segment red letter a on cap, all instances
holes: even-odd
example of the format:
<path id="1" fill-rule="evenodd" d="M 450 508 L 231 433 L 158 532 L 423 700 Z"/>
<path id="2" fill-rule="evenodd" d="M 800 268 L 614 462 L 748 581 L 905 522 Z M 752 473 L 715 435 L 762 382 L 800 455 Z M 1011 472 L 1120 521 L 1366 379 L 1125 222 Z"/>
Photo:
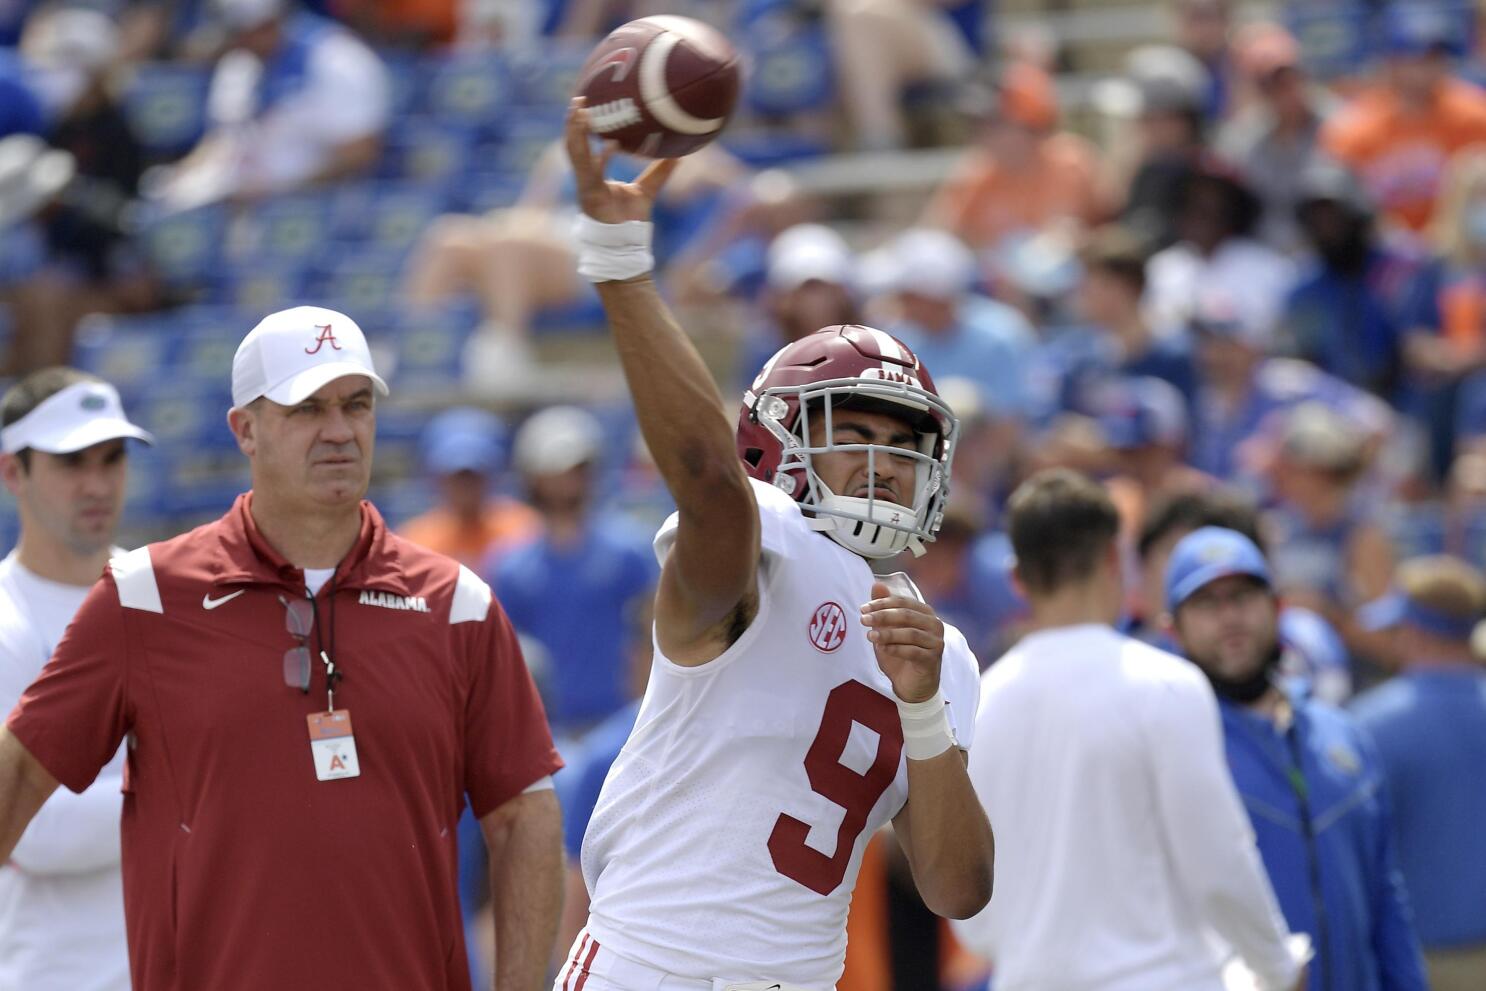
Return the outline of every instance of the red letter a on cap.
<path id="1" fill-rule="evenodd" d="M 314 326 L 319 332 L 313 348 L 305 348 L 305 353 L 313 355 L 319 352 L 325 343 L 329 343 L 334 350 L 342 350 L 334 335 L 331 324 Z"/>

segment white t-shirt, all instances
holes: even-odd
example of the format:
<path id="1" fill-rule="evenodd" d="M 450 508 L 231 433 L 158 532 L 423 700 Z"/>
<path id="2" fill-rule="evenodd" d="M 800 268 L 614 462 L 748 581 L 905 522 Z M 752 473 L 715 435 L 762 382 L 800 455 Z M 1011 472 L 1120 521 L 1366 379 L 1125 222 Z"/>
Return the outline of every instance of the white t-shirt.
<path id="1" fill-rule="evenodd" d="M 1261 326 L 1271 325 L 1280 317 L 1288 294 L 1296 279 L 1294 263 L 1284 255 L 1254 240 L 1238 237 L 1224 241 L 1211 257 L 1204 256 L 1186 242 L 1175 244 L 1155 254 L 1149 264 L 1145 304 L 1148 316 L 1153 325 L 1160 328 L 1184 327 L 1197 309 L 1201 297 L 1208 292 L 1219 292 L 1228 298 L 1229 302 Z"/>
<path id="2" fill-rule="evenodd" d="M 956 927 L 966 945 L 994 961 L 998 991 L 1219 991 L 1221 966 L 1232 948 L 1270 989 L 1291 989 L 1298 970 L 1284 944 L 1287 930 L 1258 854 L 1250 823 L 1229 776 L 1216 698 L 1202 673 L 1186 661 L 1095 624 L 1045 630 L 1026 637 L 984 674 L 970 774 L 997 836 L 995 894 L 986 910 Z"/>
<path id="3" fill-rule="evenodd" d="M 231 142 L 225 181 L 231 190 L 282 191 L 299 186 L 323 168 L 336 148 L 384 130 L 391 111 L 391 88 L 386 68 L 376 54 L 350 32 L 325 22 L 312 30 L 302 42 L 308 49 L 304 75 L 298 87 L 260 113 L 255 108 L 259 88 L 264 85 L 264 65 L 254 54 L 241 50 L 229 52 L 220 59 L 211 82 L 208 105 L 216 136 Z M 299 22 L 290 19 L 290 30 L 300 30 Z"/>
<path id="4" fill-rule="evenodd" d="M 737 642 L 715 660 L 699 667 L 679 667 L 656 650 L 649 684 L 632 734 L 607 777 L 585 837 L 581 863 L 591 896 L 589 931 L 601 947 L 680 977 L 737 981 L 767 979 L 811 988 L 830 989 L 843 972 L 846 916 L 866 841 L 901 810 L 908 798 L 906 759 L 901 756 L 901 723 L 889 682 L 859 621 L 859 607 L 869 599 L 873 575 L 866 561 L 808 526 L 797 504 L 774 487 L 754 482 L 762 528 L 759 613 Z M 962 635 L 947 626 L 941 684 L 957 739 L 968 750 L 974 730 L 978 667 Z M 674 515 L 656 537 L 657 554 L 663 560 L 676 534 Z"/>
<path id="5" fill-rule="evenodd" d="M 46 801 L 23 835 L 8 864 L 0 868 L 0 991 L 128 991 L 130 986 L 123 906 L 120 828 L 124 751 L 123 747 L 81 795 L 60 789 Z M 46 581 L 22 567 L 14 551 L 0 562 L 0 705 L 8 714 L 47 661 L 90 588 Z"/>

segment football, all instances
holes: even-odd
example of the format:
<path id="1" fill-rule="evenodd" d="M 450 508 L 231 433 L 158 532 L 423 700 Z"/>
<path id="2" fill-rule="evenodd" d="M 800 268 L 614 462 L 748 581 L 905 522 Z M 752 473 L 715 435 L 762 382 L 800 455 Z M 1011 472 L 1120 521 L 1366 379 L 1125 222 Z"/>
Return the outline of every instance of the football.
<path id="1" fill-rule="evenodd" d="M 641 18 L 620 26 L 599 43 L 579 73 L 578 93 L 585 98 L 592 132 L 631 153 L 652 158 L 680 157 L 704 146 L 721 132 L 736 104 L 741 82 L 741 62 L 735 49 L 719 31 L 699 21 L 681 16 L 664 15 Z"/>

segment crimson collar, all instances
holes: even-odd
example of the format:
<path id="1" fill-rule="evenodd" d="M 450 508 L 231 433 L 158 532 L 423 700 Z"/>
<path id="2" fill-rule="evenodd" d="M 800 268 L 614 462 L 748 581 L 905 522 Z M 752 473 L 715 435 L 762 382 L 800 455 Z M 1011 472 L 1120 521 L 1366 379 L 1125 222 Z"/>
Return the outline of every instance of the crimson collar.
<path id="1" fill-rule="evenodd" d="M 257 527 L 250 510 L 252 495 L 250 491 L 239 495 L 230 510 L 217 524 L 221 552 L 213 585 L 252 584 L 284 585 L 297 589 L 304 584 L 303 571 L 290 563 L 268 543 Z M 381 590 L 402 596 L 412 595 L 404 577 L 399 552 L 380 514 L 370 501 L 360 502 L 361 526 L 356 542 L 337 567 L 332 587 Z"/>

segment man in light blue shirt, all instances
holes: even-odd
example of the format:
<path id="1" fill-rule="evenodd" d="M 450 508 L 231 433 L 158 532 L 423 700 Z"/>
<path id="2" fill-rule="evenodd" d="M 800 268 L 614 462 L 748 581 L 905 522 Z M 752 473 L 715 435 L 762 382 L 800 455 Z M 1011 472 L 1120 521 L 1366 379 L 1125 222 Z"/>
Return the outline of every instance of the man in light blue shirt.
<path id="1" fill-rule="evenodd" d="M 1486 575 L 1459 559 L 1442 555 L 1412 559 L 1399 567 L 1394 578 L 1397 592 L 1362 609 L 1359 619 L 1369 628 L 1391 630 L 1392 650 L 1404 669 L 1400 675 L 1354 699 L 1353 712 L 1375 741 L 1395 812 L 1400 868 L 1411 899 L 1432 987 L 1437 991 L 1479 991 L 1486 986 L 1486 786 L 1486 670 L 1472 649 L 1472 635 L 1486 608 Z"/>
<path id="2" fill-rule="evenodd" d="M 882 256 L 884 287 L 896 297 L 901 318 L 886 328 L 917 354 L 925 367 L 938 368 L 976 382 L 988 410 L 999 416 L 1022 417 L 1027 411 L 1027 377 L 1036 335 L 1026 318 L 1017 309 L 974 292 L 978 271 L 973 253 L 953 235 L 939 230 L 917 229 L 908 231 L 891 243 Z"/>

